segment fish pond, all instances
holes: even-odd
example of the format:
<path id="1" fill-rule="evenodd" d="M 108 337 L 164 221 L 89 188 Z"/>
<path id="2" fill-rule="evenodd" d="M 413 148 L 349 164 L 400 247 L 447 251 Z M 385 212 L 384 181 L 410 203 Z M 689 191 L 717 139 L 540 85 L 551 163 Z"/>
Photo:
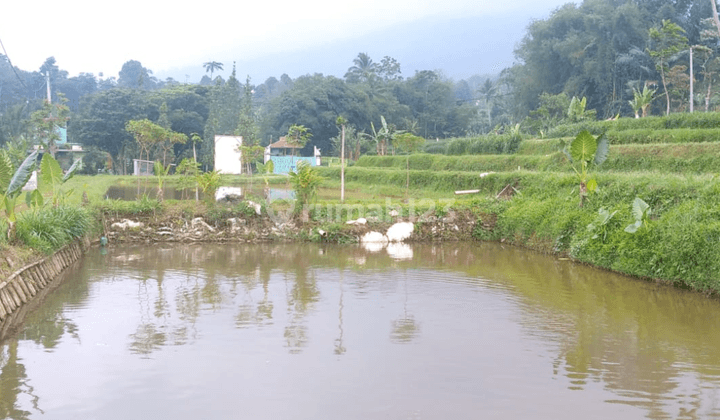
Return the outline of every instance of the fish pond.
<path id="1" fill-rule="evenodd" d="M 94 249 L 63 273 L 57 284 L 0 343 L 0 418 L 23 419 L 423 419 L 531 418 L 536 419 L 700 419 L 720 417 L 720 307 L 717 300 L 518 249 L 489 243 L 396 245 L 373 252 L 358 246 L 249 244 L 133 245 Z"/>

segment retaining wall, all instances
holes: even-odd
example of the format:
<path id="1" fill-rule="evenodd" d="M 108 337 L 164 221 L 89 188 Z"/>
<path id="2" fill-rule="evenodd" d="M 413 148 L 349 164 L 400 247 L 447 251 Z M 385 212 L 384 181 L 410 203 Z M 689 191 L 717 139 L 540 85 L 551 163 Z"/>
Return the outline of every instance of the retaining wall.
<path id="1" fill-rule="evenodd" d="M 82 256 L 86 243 L 76 242 L 66 246 L 47 258 L 21 268 L 12 274 L 5 280 L 0 282 L 0 322 L 5 321 L 26 304 L 41 291 L 47 287 L 63 270 Z"/>

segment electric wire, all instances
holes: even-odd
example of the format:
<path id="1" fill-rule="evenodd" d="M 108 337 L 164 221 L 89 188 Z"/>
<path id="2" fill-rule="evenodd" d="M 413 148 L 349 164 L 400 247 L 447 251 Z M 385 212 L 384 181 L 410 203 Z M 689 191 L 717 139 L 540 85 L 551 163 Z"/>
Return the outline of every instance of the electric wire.
<path id="1" fill-rule="evenodd" d="M 27 89 L 27 87 L 23 81 L 18 74 L 9 57 L 4 46 L 0 38 L 0 47 L 2 47 L 3 52 L 9 63 L 11 68 L 18 79 L 24 88 Z"/>

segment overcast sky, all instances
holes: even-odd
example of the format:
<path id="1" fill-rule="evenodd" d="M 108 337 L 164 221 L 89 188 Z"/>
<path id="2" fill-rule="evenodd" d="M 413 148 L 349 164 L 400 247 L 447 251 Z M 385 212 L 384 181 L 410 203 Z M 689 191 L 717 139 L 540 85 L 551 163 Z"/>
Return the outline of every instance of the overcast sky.
<path id="1" fill-rule="evenodd" d="M 403 46 L 426 56 L 421 65 L 434 69 L 444 69 L 443 42 L 453 45 L 453 55 L 470 60 L 473 48 L 457 49 L 464 43 L 482 43 L 477 38 L 457 36 L 444 41 L 443 36 L 456 21 L 489 42 L 486 49 L 502 48 L 506 56 L 487 68 L 496 68 L 510 60 L 513 45 L 518 42 L 531 19 L 546 19 L 553 10 L 570 1 L 558 0 L 514 0 L 501 2 L 496 0 L 372 0 L 336 2 L 313 0 L 234 2 L 210 1 L 189 3 L 146 0 L 125 0 L 121 2 L 99 2 L 95 0 L 12 1 L 0 8 L 0 37 L 13 64 L 26 71 L 38 70 L 47 57 L 54 56 L 60 68 L 74 76 L 81 72 L 116 76 L 125 61 L 137 60 L 161 78 L 170 76 L 180 81 L 189 77 L 194 81 L 203 74 L 202 63 L 213 60 L 225 63 L 225 77 L 229 74 L 234 60 L 245 67 L 237 69 L 241 76 L 247 72 L 255 77 L 278 76 L 288 68 L 299 73 L 325 72 L 331 74 L 348 67 L 358 52 L 376 51 L 370 56 L 379 62 L 383 55 L 404 56 Z M 434 22 L 443 22 L 430 37 L 418 36 L 417 27 L 428 27 Z M 319 57 L 326 45 L 328 53 L 315 63 L 302 63 L 305 50 Z M 338 48 L 344 44 L 354 49 L 337 58 Z M 485 70 L 472 63 L 466 73 L 471 74 Z M 383 50 L 383 39 L 387 40 L 390 51 Z M 283 56 L 294 63 L 278 63 Z M 336 65 L 324 64 L 336 60 Z M 499 40 L 490 39 L 494 34 Z"/>

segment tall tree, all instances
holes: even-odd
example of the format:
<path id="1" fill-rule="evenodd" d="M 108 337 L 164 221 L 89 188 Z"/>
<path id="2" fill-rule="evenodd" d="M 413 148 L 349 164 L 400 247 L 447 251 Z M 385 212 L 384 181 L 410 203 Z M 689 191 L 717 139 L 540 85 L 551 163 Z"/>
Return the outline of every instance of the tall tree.
<path id="1" fill-rule="evenodd" d="M 238 124 L 235 130 L 235 134 L 242 136 L 244 146 L 245 145 L 250 145 L 254 146 L 259 144 L 258 129 L 255 112 L 253 106 L 252 87 L 250 84 L 250 78 L 248 75 L 243 89 L 244 91 L 242 105 L 240 111 Z"/>
<path id="2" fill-rule="evenodd" d="M 205 71 L 210 73 L 210 78 L 212 81 L 214 71 L 221 70 L 219 71 L 223 70 L 223 68 L 224 64 L 220 62 L 215 61 L 211 61 L 203 64 L 203 67 L 207 70 Z"/>
<path id="3" fill-rule="evenodd" d="M 126 89 L 112 89 L 98 92 L 82 99 L 79 112 L 73 116 L 73 123 L 68 127 L 70 136 L 77 141 L 87 146 L 91 146 L 107 152 L 111 155 L 116 173 L 125 174 L 130 157 L 135 149 L 135 142 L 133 136 L 125 130 L 125 123 L 130 120 L 148 118 L 150 107 L 146 92 L 140 90 Z"/>
<path id="4" fill-rule="evenodd" d="M 383 80 L 388 81 L 395 80 L 397 81 L 402 80 L 401 71 L 401 66 L 399 62 L 394 58 L 388 56 L 384 56 L 380 64 L 376 69 L 378 74 Z"/>
<path id="5" fill-rule="evenodd" d="M 712 15 L 713 21 L 718 32 L 719 37 L 720 35 L 720 19 L 718 16 L 718 14 L 716 0 L 710 0 L 712 9 Z"/>
<path id="6" fill-rule="evenodd" d="M 369 130 L 372 116 L 374 112 L 374 104 L 364 92 L 361 86 L 349 84 L 335 77 L 317 74 L 302 76 L 295 80 L 279 97 L 272 100 L 264 109 L 262 127 L 263 139 L 277 138 L 286 134 L 289 127 L 293 124 L 301 124 L 310 129 L 313 134 L 312 145 L 317 146 L 324 154 L 328 154 L 332 149 L 331 138 L 337 134 L 336 118 L 339 113 L 359 127 Z"/>
<path id="7" fill-rule="evenodd" d="M 293 124 L 289 128 L 286 137 L 286 141 L 290 144 L 297 147 L 302 148 L 305 146 L 312 137 L 312 134 L 308 128 L 302 125 Z M 295 150 L 293 150 L 293 154 L 295 154 Z"/>
<path id="8" fill-rule="evenodd" d="M 378 66 L 366 53 L 359 53 L 357 58 L 352 61 L 354 65 L 349 68 L 345 75 L 345 79 L 349 82 L 368 82 L 377 76 Z M 398 72 L 399 70 L 399 64 L 398 66 Z"/>
<path id="9" fill-rule="evenodd" d="M 142 66 L 141 62 L 134 60 L 130 60 L 124 63 L 119 73 L 117 84 L 120 87 L 148 90 L 154 88 L 156 85 L 156 79 L 152 75 L 152 71 Z"/>
<path id="10" fill-rule="evenodd" d="M 497 90 L 496 87 L 488 77 L 483 84 L 478 88 L 478 94 L 483 100 L 488 120 L 488 125 L 491 129 L 492 125 L 492 103 Z"/>
<path id="11" fill-rule="evenodd" d="M 649 54 L 655 61 L 657 69 L 660 73 L 666 100 L 666 115 L 670 114 L 670 93 L 668 89 L 667 76 L 670 69 L 669 64 L 670 59 L 681 51 L 687 49 L 688 45 L 688 39 L 682 34 L 686 32 L 678 25 L 668 20 L 663 20 L 660 28 L 654 27 L 649 30 L 649 36 L 652 43 L 652 48 L 648 50 Z"/>
<path id="12" fill-rule="evenodd" d="M 69 119 L 70 111 L 67 105 L 67 101 L 61 94 L 59 98 L 54 104 L 49 101 L 45 101 L 42 109 L 34 112 L 31 116 L 30 121 L 31 131 L 35 142 L 45 148 L 54 157 L 57 150 L 57 143 L 61 140 L 62 134 L 66 129 L 67 120 Z"/>

